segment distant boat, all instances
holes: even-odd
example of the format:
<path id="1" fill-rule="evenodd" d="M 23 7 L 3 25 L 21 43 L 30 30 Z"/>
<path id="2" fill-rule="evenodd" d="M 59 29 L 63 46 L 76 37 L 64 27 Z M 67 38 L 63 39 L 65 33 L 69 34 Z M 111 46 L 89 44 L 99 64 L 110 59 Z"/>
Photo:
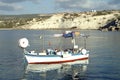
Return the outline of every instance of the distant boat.
<path id="1" fill-rule="evenodd" d="M 74 37 L 75 32 L 71 31 L 66 31 L 66 32 L 61 35 L 62 34 L 58 35 L 58 34 L 54 36 L 60 37 L 61 36 L 65 38 L 72 38 L 72 40 L 74 45 L 72 49 L 59 50 L 55 49 L 49 49 L 45 50 L 45 52 L 36 53 L 35 51 L 28 51 L 24 48 L 28 47 L 29 43 L 29 42 L 27 38 L 23 38 L 19 40 L 19 45 L 23 50 L 26 58 L 29 64 L 53 64 L 60 63 L 71 62 L 79 60 L 84 60 L 89 58 L 89 51 L 84 48 L 79 48 L 78 45 L 76 45 Z"/>

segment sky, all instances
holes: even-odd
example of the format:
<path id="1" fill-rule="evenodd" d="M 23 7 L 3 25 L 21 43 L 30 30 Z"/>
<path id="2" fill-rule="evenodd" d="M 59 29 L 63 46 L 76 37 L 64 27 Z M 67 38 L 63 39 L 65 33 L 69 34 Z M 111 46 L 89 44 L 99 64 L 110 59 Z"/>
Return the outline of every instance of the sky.
<path id="1" fill-rule="evenodd" d="M 98 10 L 96 11 L 100 10 L 98 11 L 105 10 L 120 10 L 120 0 L 0 0 L 0 14 L 10 15 L 19 14 L 46 14 L 53 13 L 68 12 L 81 12 L 85 11 Z"/>

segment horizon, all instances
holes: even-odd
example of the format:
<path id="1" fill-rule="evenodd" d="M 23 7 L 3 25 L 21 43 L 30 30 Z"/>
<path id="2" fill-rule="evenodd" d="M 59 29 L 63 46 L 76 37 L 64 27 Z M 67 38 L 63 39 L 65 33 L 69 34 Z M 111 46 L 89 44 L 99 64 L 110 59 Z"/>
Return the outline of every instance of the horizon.
<path id="1" fill-rule="evenodd" d="M 76 12 L 86 12 L 94 10 L 98 11 L 109 10 L 120 10 L 120 3 L 119 5 L 120 1 L 118 0 L 96 0 L 98 1 L 94 0 L 33 0 L 35 1 L 31 0 L 0 0 L 0 15 L 19 15 L 34 14 L 50 14 L 69 12 L 68 13 L 74 12 L 78 13 Z"/>
<path id="2" fill-rule="evenodd" d="M 87 11 L 75 12 L 62 12 L 50 13 L 31 13 L 25 14 L 27 13 L 19 14 L 0 14 L 0 16 L 14 16 L 27 15 L 51 15 L 56 14 L 69 13 L 80 13 L 91 12 L 95 12 L 93 11 L 91 10 L 92 11 Z M 120 11 L 120 10 L 101 10 L 101 13 L 103 11 Z M 95 11 L 96 12 L 99 12 L 100 10 L 99 11 Z"/>

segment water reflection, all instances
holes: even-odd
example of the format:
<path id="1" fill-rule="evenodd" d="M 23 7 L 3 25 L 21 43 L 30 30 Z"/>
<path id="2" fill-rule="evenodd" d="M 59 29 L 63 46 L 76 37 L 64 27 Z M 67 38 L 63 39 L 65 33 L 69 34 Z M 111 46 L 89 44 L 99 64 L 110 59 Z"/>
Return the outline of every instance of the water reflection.
<path id="1" fill-rule="evenodd" d="M 87 66 L 89 62 L 88 59 L 86 60 L 78 61 L 66 63 L 60 64 L 28 64 L 26 71 L 25 79 L 30 80 L 39 80 L 37 79 L 44 80 L 80 80 L 78 79 L 83 80 L 85 79 L 85 73 L 87 69 Z"/>

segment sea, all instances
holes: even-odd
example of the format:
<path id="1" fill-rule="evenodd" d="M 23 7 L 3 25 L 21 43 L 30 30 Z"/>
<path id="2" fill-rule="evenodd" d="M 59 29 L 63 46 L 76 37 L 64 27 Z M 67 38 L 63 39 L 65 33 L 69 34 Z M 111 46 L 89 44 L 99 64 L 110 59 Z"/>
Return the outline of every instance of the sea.
<path id="1" fill-rule="evenodd" d="M 72 31 L 77 31 L 81 34 L 90 35 L 88 36 L 90 37 L 86 38 L 79 36 L 75 37 L 76 39 L 76 45 L 82 47 L 80 48 L 85 47 L 90 51 L 90 55 L 89 59 L 85 60 L 66 63 L 56 64 L 28 64 L 24 56 L 23 50 L 19 45 L 19 39 L 23 38 L 27 38 L 29 41 L 30 46 L 26 48 L 29 52 L 33 50 L 37 52 L 50 48 L 51 49 L 64 49 L 71 48 L 74 46 L 71 42 L 71 38 L 54 37 L 53 35 L 56 34 L 60 34 L 65 32 L 65 30 L 0 30 L 0 80 L 120 80 L 120 33 L 119 31 L 107 32 L 103 32 L 96 30 L 74 30 Z"/>

